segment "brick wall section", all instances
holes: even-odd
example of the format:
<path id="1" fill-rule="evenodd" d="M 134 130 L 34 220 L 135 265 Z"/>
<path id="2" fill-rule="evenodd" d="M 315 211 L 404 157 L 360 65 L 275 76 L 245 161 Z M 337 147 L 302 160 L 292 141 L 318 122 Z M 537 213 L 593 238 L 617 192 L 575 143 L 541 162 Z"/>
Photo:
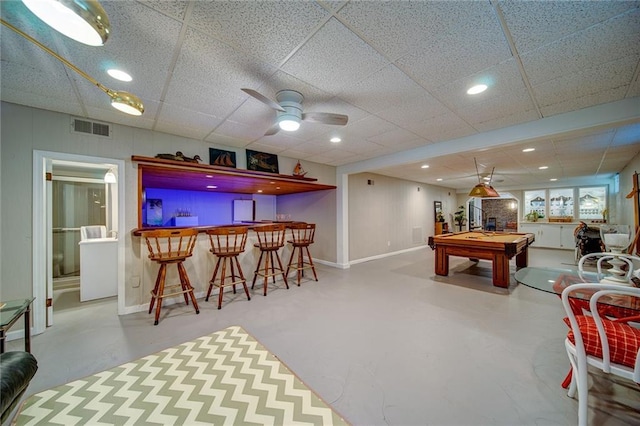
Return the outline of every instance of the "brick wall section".
<path id="1" fill-rule="evenodd" d="M 517 203 L 517 200 L 513 199 L 482 199 L 482 207 L 485 212 L 485 220 L 491 217 L 496 217 L 496 230 L 503 230 L 507 222 L 517 222 L 517 208 L 513 209 L 509 208 L 511 203 Z"/>

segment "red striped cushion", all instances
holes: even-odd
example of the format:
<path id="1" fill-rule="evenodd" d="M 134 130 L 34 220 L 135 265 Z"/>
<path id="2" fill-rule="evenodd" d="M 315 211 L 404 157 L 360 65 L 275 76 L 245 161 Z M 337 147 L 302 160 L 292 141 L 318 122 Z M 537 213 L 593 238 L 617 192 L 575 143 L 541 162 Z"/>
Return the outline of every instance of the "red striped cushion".
<path id="1" fill-rule="evenodd" d="M 624 365 L 633 368 L 640 346 L 640 330 L 623 323 L 603 319 L 603 323 L 606 335 L 609 337 L 609 346 L 611 362 Z M 576 317 L 585 347 L 585 353 L 602 359 L 602 347 L 595 322 L 591 316 L 580 315 Z M 571 342 L 575 344 L 573 332 L 571 328 L 567 336 Z M 564 321 L 570 327 L 569 319 L 565 317 Z"/>

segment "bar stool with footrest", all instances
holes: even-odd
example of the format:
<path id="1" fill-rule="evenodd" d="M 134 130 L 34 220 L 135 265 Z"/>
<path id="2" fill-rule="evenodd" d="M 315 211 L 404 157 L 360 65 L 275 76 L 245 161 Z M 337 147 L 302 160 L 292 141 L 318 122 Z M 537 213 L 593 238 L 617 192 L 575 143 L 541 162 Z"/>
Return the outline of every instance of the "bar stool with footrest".
<path id="1" fill-rule="evenodd" d="M 314 275 L 315 281 L 318 281 L 317 275 L 309 249 L 309 245 L 314 243 L 314 239 L 316 224 L 301 223 L 293 223 L 287 226 L 291 231 L 292 239 L 287 242 L 293 245 L 293 249 L 288 264 L 286 275 L 288 276 L 291 269 L 297 271 L 297 284 L 299 287 L 301 278 L 304 274 L 304 269 L 311 269 Z M 305 262 L 304 256 L 306 251 L 307 261 Z"/>
<path id="2" fill-rule="evenodd" d="M 218 309 L 222 308 L 221 307 L 225 285 L 232 285 L 233 293 L 236 294 L 236 284 L 242 284 L 248 300 L 251 300 L 244 276 L 238 259 L 238 255 L 244 252 L 247 238 L 248 227 L 244 226 L 232 226 L 228 227 L 221 227 L 210 229 L 206 231 L 210 241 L 210 252 L 217 257 L 214 270 L 207 293 L 206 300 L 208 302 L 213 287 L 217 286 L 219 290 L 218 299 Z M 231 273 L 230 277 L 227 274 L 227 266 L 230 267 Z M 227 278 L 231 278 L 231 282 L 224 284 Z M 220 269 L 220 277 L 216 281 L 217 275 Z"/>
<path id="3" fill-rule="evenodd" d="M 263 295 L 267 296 L 268 279 L 270 276 L 275 284 L 276 276 L 281 274 L 287 289 L 289 288 L 286 276 L 279 254 L 279 249 L 284 246 L 284 241 L 286 228 L 284 224 L 272 224 L 270 225 L 260 225 L 254 228 L 258 238 L 258 243 L 253 245 L 260 249 L 260 254 L 254 274 L 252 285 L 253 290 L 258 275 L 264 276 L 264 286 Z M 264 268 L 260 268 L 264 257 Z M 279 267 L 275 266 L 274 257 L 277 262 Z"/>
<path id="4" fill-rule="evenodd" d="M 157 301 L 154 325 L 158 325 L 163 298 L 182 294 L 187 305 L 189 301 L 187 295 L 191 298 L 196 314 L 199 314 L 199 308 L 183 262 L 192 255 L 198 234 L 198 230 L 191 228 L 183 229 L 163 229 L 142 231 L 141 235 L 146 241 L 150 259 L 160 264 L 159 270 L 154 288 L 151 292 L 152 296 L 149 309 L 150 314 Z M 180 284 L 165 286 L 166 270 L 168 264 L 176 264 L 180 279 Z M 165 290 L 176 290 L 165 294 Z"/>

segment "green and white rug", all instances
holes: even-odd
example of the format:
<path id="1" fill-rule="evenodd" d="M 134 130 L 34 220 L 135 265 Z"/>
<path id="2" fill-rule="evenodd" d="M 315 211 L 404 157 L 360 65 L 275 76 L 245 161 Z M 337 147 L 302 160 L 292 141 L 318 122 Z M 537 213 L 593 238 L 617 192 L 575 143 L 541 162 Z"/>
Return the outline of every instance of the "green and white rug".
<path id="1" fill-rule="evenodd" d="M 118 425 L 162 424 L 171 425 L 222 424 L 229 425 L 252 424 L 287 425 L 296 424 L 343 425 L 348 423 L 299 379 L 280 361 L 240 327 L 234 326 L 94 375 L 32 395 L 23 404 L 14 420 L 16 425 L 95 425 L 99 424 Z"/>

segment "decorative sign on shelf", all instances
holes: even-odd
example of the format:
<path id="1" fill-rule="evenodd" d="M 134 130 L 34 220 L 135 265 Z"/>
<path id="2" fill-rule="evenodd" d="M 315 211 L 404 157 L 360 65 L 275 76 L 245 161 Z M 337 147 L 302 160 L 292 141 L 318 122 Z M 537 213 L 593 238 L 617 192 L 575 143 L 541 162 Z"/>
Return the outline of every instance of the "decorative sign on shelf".
<path id="1" fill-rule="evenodd" d="M 210 158 L 209 164 L 211 165 L 229 167 L 236 168 L 236 153 L 232 151 L 223 150 L 214 148 L 209 148 Z"/>
<path id="2" fill-rule="evenodd" d="M 255 151 L 246 149 L 247 169 L 250 170 L 268 172 L 275 173 L 279 173 L 278 164 L 278 160 L 277 155 Z"/>

